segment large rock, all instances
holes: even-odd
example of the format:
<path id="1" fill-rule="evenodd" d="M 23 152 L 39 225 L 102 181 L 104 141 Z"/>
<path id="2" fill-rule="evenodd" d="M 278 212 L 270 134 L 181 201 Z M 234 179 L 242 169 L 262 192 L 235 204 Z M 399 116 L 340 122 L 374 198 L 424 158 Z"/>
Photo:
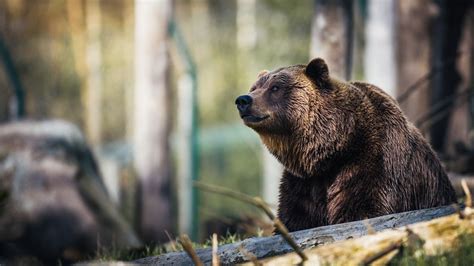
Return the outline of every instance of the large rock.
<path id="1" fill-rule="evenodd" d="M 115 248 L 136 247 L 140 244 L 130 227 L 119 214 L 109 198 L 100 176 L 100 172 L 91 152 L 87 146 L 81 133 L 74 125 L 63 121 L 49 121 L 45 122 L 19 122 L 0 126 L 0 257 L 8 257 L 26 255 L 32 255 L 43 260 L 55 260 L 60 258 L 66 261 L 73 261 L 85 258 L 99 248 L 112 246 Z"/>

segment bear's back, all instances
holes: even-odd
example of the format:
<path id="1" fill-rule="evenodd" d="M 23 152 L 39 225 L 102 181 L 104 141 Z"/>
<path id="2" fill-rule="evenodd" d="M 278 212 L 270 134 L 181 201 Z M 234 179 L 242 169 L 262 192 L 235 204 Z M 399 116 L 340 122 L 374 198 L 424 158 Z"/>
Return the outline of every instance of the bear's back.
<path id="1" fill-rule="evenodd" d="M 393 201 L 397 212 L 412 210 L 450 204 L 456 201 L 455 194 L 446 173 L 441 164 L 436 154 L 417 128 L 410 122 L 407 119 L 394 99 L 381 89 L 371 84 L 362 82 L 352 82 L 350 83 L 362 91 L 370 101 L 374 109 L 374 115 L 381 118 L 379 121 L 380 125 L 370 125 L 383 131 L 382 144 L 381 142 L 385 176 L 389 179 L 389 183 L 394 185 L 400 190 L 399 194 L 405 196 L 392 195 L 386 200 Z"/>

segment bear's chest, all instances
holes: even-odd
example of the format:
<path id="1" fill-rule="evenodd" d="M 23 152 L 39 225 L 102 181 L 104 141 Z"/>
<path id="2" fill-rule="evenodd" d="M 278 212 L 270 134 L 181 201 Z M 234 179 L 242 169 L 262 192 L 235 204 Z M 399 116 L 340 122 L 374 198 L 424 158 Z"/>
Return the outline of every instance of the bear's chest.
<path id="1" fill-rule="evenodd" d="M 299 230 L 354 220 L 360 211 L 360 207 L 366 208 L 365 197 L 358 194 L 366 194 L 362 183 L 349 181 L 341 182 L 337 179 L 330 182 L 325 182 L 315 179 L 307 179 L 296 177 L 287 172 L 284 176 L 281 183 L 280 192 L 279 217 L 287 226 L 290 231 Z"/>

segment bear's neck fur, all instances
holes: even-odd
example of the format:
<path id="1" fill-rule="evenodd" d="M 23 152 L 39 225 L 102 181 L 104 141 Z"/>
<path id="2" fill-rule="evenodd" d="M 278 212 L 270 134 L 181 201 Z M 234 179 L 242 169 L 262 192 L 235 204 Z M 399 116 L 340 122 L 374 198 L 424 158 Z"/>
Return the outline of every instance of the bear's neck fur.
<path id="1" fill-rule="evenodd" d="M 338 89 L 330 99 L 336 99 L 332 102 L 319 103 L 321 99 L 316 97 L 309 102 L 310 111 L 294 129 L 290 135 L 283 135 L 267 133 L 260 133 L 261 140 L 272 154 L 294 175 L 304 178 L 310 178 L 320 176 L 327 176 L 329 172 L 337 172 L 336 168 L 347 164 L 351 159 L 370 151 L 374 157 L 376 150 L 371 143 L 378 143 L 376 139 L 379 139 L 378 132 L 367 132 L 368 126 L 366 121 L 356 120 L 357 117 L 365 117 L 369 121 L 373 121 L 373 107 L 364 104 L 363 98 L 367 96 L 356 87 L 350 84 L 331 79 L 331 81 Z M 354 115 L 356 112 L 363 115 Z"/>

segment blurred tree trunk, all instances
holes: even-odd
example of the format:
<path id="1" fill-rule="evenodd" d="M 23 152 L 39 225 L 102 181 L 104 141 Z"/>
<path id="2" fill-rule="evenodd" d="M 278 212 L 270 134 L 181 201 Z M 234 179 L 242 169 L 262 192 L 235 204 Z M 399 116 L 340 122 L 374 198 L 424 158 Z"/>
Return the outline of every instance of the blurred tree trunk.
<path id="1" fill-rule="evenodd" d="M 470 60 L 469 64 L 470 70 L 469 72 L 470 76 L 469 82 L 470 87 L 471 95 L 469 103 L 470 119 L 470 126 L 469 139 L 471 147 L 472 148 L 474 149 L 474 8 L 472 4 L 471 3 L 470 16 L 469 15 L 470 36 L 471 38 L 469 46 L 470 56 Z"/>
<path id="2" fill-rule="evenodd" d="M 11 121 L 23 118 L 26 114 L 26 97 L 24 87 L 14 62 L 16 61 L 14 53 L 14 48 L 15 40 L 11 38 L 12 33 L 21 29 L 22 27 L 22 23 L 18 21 L 16 27 L 12 27 L 14 20 L 12 18 L 21 16 L 20 14 L 24 11 L 26 3 L 23 1 L 0 1 L 0 72 L 0 82 L 4 79 L 6 84 L 0 84 L 0 87 L 5 86 L 0 93 L 0 97 L 4 97 L 0 101 L 0 120 Z"/>
<path id="3" fill-rule="evenodd" d="M 458 97 L 453 103 L 453 107 L 449 117 L 449 125 L 445 137 L 445 144 L 443 150 L 444 154 L 453 159 L 456 165 L 462 165 L 461 163 L 466 156 L 472 157 L 474 149 L 472 142 L 474 136 L 471 132 L 472 122 L 472 111 L 470 103 L 473 99 L 472 95 L 463 93 L 467 91 L 472 92 L 472 57 L 473 38 L 472 17 L 474 14 L 473 2 L 470 1 L 471 7 L 466 6 L 465 22 L 462 25 L 458 49 L 458 56 L 456 59 L 456 67 L 460 75 L 460 82 L 458 85 L 458 91 L 456 94 L 462 93 L 467 96 Z M 469 167 L 472 163 L 468 162 L 464 162 L 465 167 Z M 457 170 L 463 171 L 462 168 Z"/>
<path id="4" fill-rule="evenodd" d="M 348 0 L 315 0 L 315 10 L 312 25 L 312 32 L 310 54 L 310 58 L 319 57 L 324 59 L 328 65 L 330 73 L 340 78 L 349 79 L 351 74 L 352 56 L 352 39 L 353 31 L 352 26 L 353 22 L 352 1 Z"/>
<path id="5" fill-rule="evenodd" d="M 98 145 L 101 141 L 101 125 L 102 121 L 101 117 L 102 101 L 102 57 L 100 37 L 101 29 L 101 14 L 100 1 L 94 0 L 86 0 L 86 22 L 87 32 L 86 55 L 86 86 L 83 98 L 85 109 L 85 128 L 88 138 L 92 145 Z"/>
<path id="6" fill-rule="evenodd" d="M 432 17 L 431 11 L 433 7 L 431 0 L 421 0 L 419 1 L 397 1 L 398 18 L 397 19 L 396 36 L 398 36 L 396 46 L 397 57 L 396 61 L 397 83 L 397 93 L 400 105 L 408 119 L 413 122 L 417 121 L 421 115 L 427 112 L 429 107 L 429 96 L 428 79 L 422 82 L 418 82 L 426 77 L 430 70 L 430 48 L 430 35 L 429 31 Z M 415 89 L 414 84 L 417 84 Z"/>
<path id="7" fill-rule="evenodd" d="M 77 74 L 82 82 L 85 77 L 85 45 L 86 40 L 85 37 L 85 30 L 84 9 L 83 5 L 82 0 L 67 0 L 66 3 L 68 23 L 69 23 L 69 28 L 71 35 L 71 42 L 74 60 L 75 68 Z"/>
<path id="8" fill-rule="evenodd" d="M 240 49 L 250 49 L 255 47 L 257 39 L 256 18 L 256 0 L 237 0 L 237 44 Z"/>
<path id="9" fill-rule="evenodd" d="M 25 117 L 25 93 L 19 76 L 14 65 L 13 59 L 11 54 L 2 37 L 0 37 L 0 59 L 2 63 L 3 67 L 5 71 L 5 75 L 10 81 L 11 92 L 8 103 L 9 115 L 10 120 L 17 120 Z"/>
<path id="10" fill-rule="evenodd" d="M 84 2 L 81 0 L 67 0 L 66 4 L 68 21 L 71 34 L 72 43 L 72 47 L 76 72 L 82 84 L 81 92 L 82 104 L 84 108 L 84 116 L 83 114 L 85 132 L 88 140 L 93 145 L 99 144 L 101 139 L 101 111 L 102 77 L 102 57 L 100 37 L 101 27 L 101 16 L 100 1 L 92 0 L 88 0 Z"/>
<path id="11" fill-rule="evenodd" d="M 171 231 L 172 224 L 170 194 L 170 164 L 168 140 L 170 132 L 170 96 L 169 75 L 170 65 L 167 39 L 168 35 L 168 24 L 171 17 L 172 5 L 171 0 L 156 0 L 152 1 L 135 1 L 135 84 L 134 147 L 134 162 L 139 181 L 138 201 L 140 217 L 139 228 L 142 238 L 147 242 L 167 241 L 165 230 Z"/>
<path id="12" fill-rule="evenodd" d="M 432 65 L 442 67 L 442 71 L 436 74 L 431 81 L 432 92 L 431 97 L 431 104 L 432 106 L 451 96 L 457 91 L 461 81 L 461 77 L 456 65 L 459 51 L 458 50 L 462 33 L 464 22 L 470 2 L 469 0 L 454 1 L 440 0 L 435 1 L 437 6 L 438 14 L 435 19 L 433 27 L 432 37 Z M 452 109 L 452 104 L 449 104 L 445 109 L 448 113 L 431 126 L 430 134 L 433 147 L 437 152 L 443 152 L 446 147 L 446 137 L 450 116 Z"/>
<path id="13" fill-rule="evenodd" d="M 184 73 L 179 78 L 177 89 L 178 107 L 177 126 L 176 131 L 178 160 L 177 161 L 177 177 L 179 194 L 178 197 L 179 206 L 178 219 L 178 229 L 180 234 L 184 234 L 193 235 L 193 222 L 198 222 L 193 219 L 193 198 L 192 185 L 193 167 L 192 165 L 193 161 L 192 140 L 191 142 L 193 127 L 193 98 L 192 100 L 193 81 L 191 75 Z M 196 240 L 192 235 L 191 237 Z"/>
<path id="14" fill-rule="evenodd" d="M 362 0 L 355 0 L 352 7 L 353 25 L 353 35 L 352 46 L 352 60 L 350 80 L 364 80 L 364 70 L 365 38 L 365 22 L 367 10 L 366 2 Z"/>
<path id="15" fill-rule="evenodd" d="M 133 111 L 134 113 L 133 106 L 134 99 L 133 79 L 126 79 L 124 98 L 125 97 L 125 130 L 126 138 L 127 142 L 133 142 Z M 124 0 L 123 16 L 124 18 L 123 27 L 123 31 L 126 36 L 133 36 L 134 28 L 134 0 Z M 129 56 L 124 56 L 124 63 L 123 74 L 127 76 L 128 75 L 133 72 L 133 53 Z M 126 42 L 122 44 L 122 50 L 124 54 L 128 54 L 129 52 L 133 50 L 133 42 Z"/>
<path id="16" fill-rule="evenodd" d="M 5 89 L 4 90 L 0 90 L 0 123 L 7 122 L 10 118 L 10 114 L 8 108 L 8 101 L 10 97 L 11 94 L 12 93 Z M 0 21 L 4 21 L 0 24 L 0 32 L 1 34 L 5 34 L 8 20 L 7 17 L 7 4 L 9 3 L 4 2 L 0 2 Z M 5 74 L 4 70 L 2 67 L 0 70 L 0 86 L 4 86 L 3 87 L 7 86 L 8 78 Z"/>
<path id="17" fill-rule="evenodd" d="M 375 0 L 368 0 L 368 15 L 366 25 L 365 68 L 365 77 L 367 81 L 381 88 L 393 97 L 396 93 L 396 73 L 395 50 L 395 22 L 396 6 L 394 0 L 387 0 L 383 1 Z"/>

